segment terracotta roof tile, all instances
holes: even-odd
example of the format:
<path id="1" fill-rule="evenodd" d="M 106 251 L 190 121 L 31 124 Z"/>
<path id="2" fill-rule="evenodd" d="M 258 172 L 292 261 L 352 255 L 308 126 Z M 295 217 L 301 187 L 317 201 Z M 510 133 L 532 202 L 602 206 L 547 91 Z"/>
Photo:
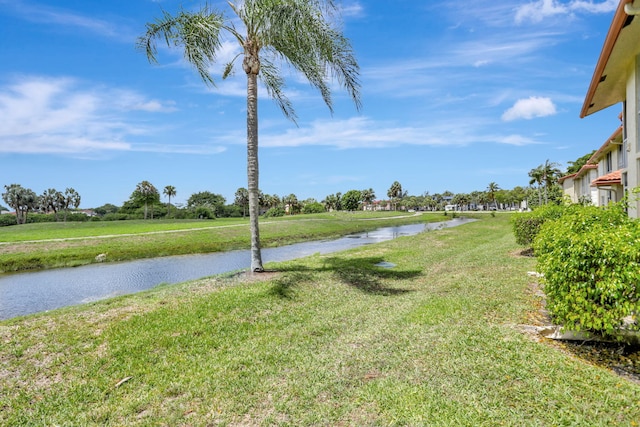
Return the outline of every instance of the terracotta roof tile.
<path id="1" fill-rule="evenodd" d="M 591 186 L 600 186 L 616 184 L 621 184 L 621 172 L 622 171 L 618 170 L 605 175 L 601 176 L 596 179 L 592 181 Z"/>

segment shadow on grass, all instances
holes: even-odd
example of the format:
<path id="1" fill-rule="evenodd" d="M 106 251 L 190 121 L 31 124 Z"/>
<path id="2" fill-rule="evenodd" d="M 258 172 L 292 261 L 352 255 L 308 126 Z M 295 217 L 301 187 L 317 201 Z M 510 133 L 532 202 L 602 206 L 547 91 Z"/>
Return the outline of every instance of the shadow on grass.
<path id="1" fill-rule="evenodd" d="M 332 272 L 340 281 L 365 293 L 377 295 L 390 296 L 404 294 L 413 290 L 386 286 L 385 282 L 391 280 L 405 280 L 417 277 L 423 273 L 419 270 L 400 270 L 396 267 L 392 268 L 385 268 L 374 265 L 384 261 L 381 257 L 350 258 L 331 257 L 325 259 L 322 266 L 316 269 L 303 266 L 299 266 L 278 270 L 286 274 L 276 279 L 271 293 L 283 298 L 292 298 L 295 286 L 300 283 L 313 281 L 314 273 L 325 272 Z"/>

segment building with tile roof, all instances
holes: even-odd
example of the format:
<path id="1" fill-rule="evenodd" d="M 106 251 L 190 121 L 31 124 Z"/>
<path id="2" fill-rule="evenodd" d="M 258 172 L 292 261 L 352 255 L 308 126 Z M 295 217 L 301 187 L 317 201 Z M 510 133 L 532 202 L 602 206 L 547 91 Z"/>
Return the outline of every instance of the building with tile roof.
<path id="1" fill-rule="evenodd" d="M 613 164 L 610 171 L 599 170 L 598 178 L 591 182 L 598 191 L 598 204 L 602 204 L 602 197 L 606 196 L 604 192 L 618 200 L 632 189 L 640 186 L 640 14 L 640 0 L 620 0 L 608 32 L 591 80 L 580 115 L 582 118 L 617 104 L 622 104 L 622 126 L 620 130 L 619 141 L 606 148 L 612 153 L 614 149 L 610 147 L 614 145 L 618 154 L 617 159 L 622 162 L 616 168 Z M 630 200 L 628 213 L 632 217 L 639 217 L 640 201 Z"/>

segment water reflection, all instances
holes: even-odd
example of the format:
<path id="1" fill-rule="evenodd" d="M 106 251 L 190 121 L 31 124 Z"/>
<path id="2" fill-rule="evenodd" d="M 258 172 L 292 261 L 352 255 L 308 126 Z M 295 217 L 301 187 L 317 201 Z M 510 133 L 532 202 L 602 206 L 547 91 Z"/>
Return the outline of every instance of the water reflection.
<path id="1" fill-rule="evenodd" d="M 0 320 L 14 317 L 136 292 L 151 288 L 163 283 L 173 284 L 217 274 L 250 268 L 250 255 L 248 249 L 221 253 L 164 257 L 116 263 L 96 264 L 81 267 L 47 270 L 38 272 L 0 275 Z M 262 249 L 263 262 L 285 261 L 318 253 L 325 254 L 389 240 L 402 236 L 414 235 L 426 230 L 455 226 L 470 221 L 462 219 L 455 219 L 444 223 L 416 224 L 382 228 L 374 231 L 351 235 L 335 240 L 312 241 L 275 248 Z"/>

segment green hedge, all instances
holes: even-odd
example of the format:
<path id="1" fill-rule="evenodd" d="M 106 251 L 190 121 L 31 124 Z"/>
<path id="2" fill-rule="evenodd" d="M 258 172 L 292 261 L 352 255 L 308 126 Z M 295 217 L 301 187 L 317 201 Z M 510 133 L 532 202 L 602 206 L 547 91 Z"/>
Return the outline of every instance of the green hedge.
<path id="1" fill-rule="evenodd" d="M 578 207 L 566 210 L 560 218 L 545 222 L 541 228 L 533 246 L 538 262 L 538 272 L 543 274 L 542 282 L 547 299 L 547 307 L 554 321 L 570 330 L 595 332 L 607 336 L 616 336 L 624 317 L 640 314 L 640 222 L 629 219 L 621 206 L 615 205 L 606 209 L 594 207 Z"/>
<path id="2" fill-rule="evenodd" d="M 531 246 L 541 227 L 546 221 L 553 220 L 561 217 L 569 207 L 554 205 L 546 205 L 536 208 L 533 212 L 520 213 L 514 216 L 512 224 L 515 237 L 518 244 L 529 247 Z"/>
<path id="3" fill-rule="evenodd" d="M 9 226 L 16 225 L 17 221 L 15 215 L 9 214 L 1 214 L 0 217 L 0 226 Z"/>

